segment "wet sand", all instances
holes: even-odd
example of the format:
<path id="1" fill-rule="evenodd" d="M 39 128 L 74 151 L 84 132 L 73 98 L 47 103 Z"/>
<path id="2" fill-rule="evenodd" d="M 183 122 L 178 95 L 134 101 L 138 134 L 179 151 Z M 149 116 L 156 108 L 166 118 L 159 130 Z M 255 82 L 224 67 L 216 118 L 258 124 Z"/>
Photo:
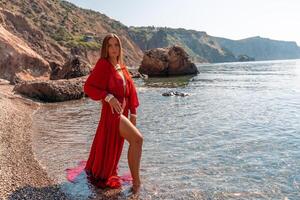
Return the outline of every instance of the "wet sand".
<path id="1" fill-rule="evenodd" d="M 59 186 L 49 177 L 47 175 L 45 171 L 39 164 L 35 158 L 32 149 L 31 135 L 33 130 L 32 127 L 32 116 L 34 113 L 40 106 L 39 102 L 24 98 L 18 94 L 14 94 L 13 89 L 14 86 L 0 80 L 0 199 L 67 199 L 65 195 L 59 190 Z"/>

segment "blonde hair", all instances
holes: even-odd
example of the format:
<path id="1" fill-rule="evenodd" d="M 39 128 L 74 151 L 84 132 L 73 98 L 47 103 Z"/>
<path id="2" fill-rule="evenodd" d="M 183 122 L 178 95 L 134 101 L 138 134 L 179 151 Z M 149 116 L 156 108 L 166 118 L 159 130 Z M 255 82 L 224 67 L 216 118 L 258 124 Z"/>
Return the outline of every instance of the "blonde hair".
<path id="1" fill-rule="evenodd" d="M 108 43 L 109 39 L 114 38 L 116 38 L 118 42 L 120 48 L 119 49 L 119 56 L 117 57 L 117 61 L 122 65 L 124 64 L 123 57 L 123 51 L 121 41 L 119 37 L 115 34 L 113 33 L 109 33 L 111 34 L 106 35 L 104 39 L 103 40 L 101 49 L 101 53 L 100 57 L 103 58 L 108 59 L 109 56 L 108 51 Z"/>

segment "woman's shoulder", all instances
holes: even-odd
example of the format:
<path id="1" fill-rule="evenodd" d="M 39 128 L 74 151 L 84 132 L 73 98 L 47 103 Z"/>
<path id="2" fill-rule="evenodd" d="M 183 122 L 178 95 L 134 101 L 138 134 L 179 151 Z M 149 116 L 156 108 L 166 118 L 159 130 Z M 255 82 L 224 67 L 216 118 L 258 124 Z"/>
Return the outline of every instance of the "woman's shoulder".
<path id="1" fill-rule="evenodd" d="M 99 58 L 94 67 L 94 69 L 108 70 L 109 69 L 109 65 L 108 61 L 104 58 Z"/>
<path id="2" fill-rule="evenodd" d="M 97 62 L 97 64 L 107 65 L 108 63 L 107 59 L 103 58 L 99 58 Z"/>

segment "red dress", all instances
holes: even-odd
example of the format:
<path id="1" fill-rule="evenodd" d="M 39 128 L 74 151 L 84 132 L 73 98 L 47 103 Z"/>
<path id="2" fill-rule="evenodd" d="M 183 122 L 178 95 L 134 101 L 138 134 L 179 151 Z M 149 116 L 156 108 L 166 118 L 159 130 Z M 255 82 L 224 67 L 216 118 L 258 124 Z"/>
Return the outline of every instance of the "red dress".
<path id="1" fill-rule="evenodd" d="M 93 100 L 102 101 L 101 117 L 96 131 L 87 162 L 81 162 L 81 169 L 84 168 L 93 184 L 99 187 L 103 188 L 107 186 L 113 188 L 117 188 L 121 186 L 122 177 L 118 177 L 118 164 L 122 151 L 124 142 L 124 138 L 120 136 L 119 130 L 120 116 L 117 112 L 112 113 L 110 106 L 104 99 L 108 93 L 112 94 L 119 102 L 125 106 L 123 113 L 127 118 L 130 110 L 130 114 L 136 114 L 136 109 L 139 105 L 139 101 L 134 83 L 129 74 L 125 66 L 121 66 L 126 82 L 126 89 L 124 93 L 123 79 L 108 60 L 102 58 L 99 59 L 94 68 L 88 77 L 84 85 L 84 92 Z M 76 174 L 80 173 L 80 169 L 67 169 L 69 180 L 74 180 Z"/>

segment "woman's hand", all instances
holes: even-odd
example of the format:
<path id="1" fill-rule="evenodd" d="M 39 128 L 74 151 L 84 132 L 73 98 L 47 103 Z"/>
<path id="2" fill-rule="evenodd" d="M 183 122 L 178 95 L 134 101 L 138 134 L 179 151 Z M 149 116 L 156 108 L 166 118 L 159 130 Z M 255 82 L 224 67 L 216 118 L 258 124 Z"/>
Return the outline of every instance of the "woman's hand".
<path id="1" fill-rule="evenodd" d="M 113 114 L 114 112 L 114 110 L 119 114 L 123 113 L 123 110 L 120 103 L 117 99 L 118 98 L 113 97 L 109 100 L 108 104 L 109 103 Z"/>

